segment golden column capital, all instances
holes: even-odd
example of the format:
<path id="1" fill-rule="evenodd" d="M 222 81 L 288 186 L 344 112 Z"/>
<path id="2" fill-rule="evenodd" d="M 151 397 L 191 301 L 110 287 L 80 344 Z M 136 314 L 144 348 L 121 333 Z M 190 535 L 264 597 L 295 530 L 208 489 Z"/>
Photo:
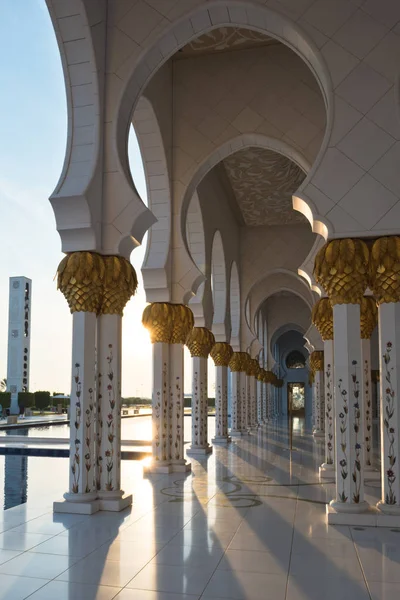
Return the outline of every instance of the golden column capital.
<path id="1" fill-rule="evenodd" d="M 360 307 L 360 319 L 361 339 L 370 339 L 371 336 L 374 329 L 377 324 L 378 318 L 378 311 L 376 301 L 374 297 L 368 296 L 363 296 Z"/>
<path id="2" fill-rule="evenodd" d="M 276 378 L 275 374 L 271 371 L 267 370 L 265 372 L 265 383 L 273 384 Z"/>
<path id="3" fill-rule="evenodd" d="M 210 355 L 213 359 L 216 366 L 223 366 L 227 367 L 228 366 L 233 354 L 233 350 L 231 346 L 227 343 L 223 342 L 218 342 L 214 344 L 211 350 Z"/>
<path id="4" fill-rule="evenodd" d="M 151 303 L 144 309 L 142 317 L 142 323 L 144 327 L 150 331 L 151 342 L 155 343 L 159 342 L 164 343 L 171 343 L 174 324 L 174 309 L 172 304 L 164 302 Z"/>
<path id="5" fill-rule="evenodd" d="M 257 377 L 258 374 L 260 370 L 259 364 L 257 360 L 258 359 L 254 359 L 250 358 L 247 365 L 246 373 L 248 376 L 252 376 Z"/>
<path id="6" fill-rule="evenodd" d="M 312 310 L 312 322 L 318 330 L 321 336 L 324 341 L 333 339 L 333 311 L 332 306 L 328 298 L 321 298 L 314 306 Z"/>
<path id="7" fill-rule="evenodd" d="M 378 238 L 372 246 L 370 260 L 370 285 L 378 304 L 387 303 L 395 303 L 400 301 L 400 237 L 396 236 Z"/>
<path id="8" fill-rule="evenodd" d="M 335 239 L 325 244 L 318 253 L 315 260 L 314 275 L 316 281 L 320 283 L 329 296 L 332 306 L 338 304 L 360 304 L 361 300 L 368 285 L 369 257 L 369 251 L 367 246 L 362 240 L 350 238 L 346 239 Z"/>
<path id="9" fill-rule="evenodd" d="M 229 363 L 230 370 L 233 372 L 245 372 L 247 367 L 247 361 L 249 356 L 247 353 L 243 352 L 233 352 L 231 359 Z"/>
<path id="10" fill-rule="evenodd" d="M 138 283 L 136 271 L 128 260 L 120 256 L 103 256 L 105 269 L 103 298 L 100 313 L 105 314 L 123 315 L 123 311 L 128 301 L 136 292 Z"/>
<path id="11" fill-rule="evenodd" d="M 192 311 L 186 306 L 181 304 L 173 304 L 173 312 L 174 316 L 173 321 L 173 329 L 171 339 L 171 343 L 185 344 L 188 336 L 194 325 L 194 319 Z"/>
<path id="12" fill-rule="evenodd" d="M 282 388 L 284 383 L 283 379 L 277 378 L 276 379 L 275 384 L 274 382 L 275 387 L 280 388 Z"/>
<path id="13" fill-rule="evenodd" d="M 97 253 L 84 251 L 68 253 L 59 264 L 57 271 L 57 287 L 64 295 L 68 303 L 71 313 L 78 312 L 91 312 L 96 314 L 100 311 L 102 303 L 105 268 L 103 257 Z"/>
<path id="14" fill-rule="evenodd" d="M 256 377 L 258 381 L 259 381 L 264 383 L 265 381 L 266 376 L 266 372 L 264 368 L 260 368 L 258 373 Z"/>
<path id="15" fill-rule="evenodd" d="M 199 357 L 208 358 L 209 354 L 215 343 L 215 338 L 211 331 L 206 328 L 202 327 L 194 327 L 190 332 L 187 337 L 186 341 L 186 345 L 191 353 L 191 357 Z"/>
<path id="16" fill-rule="evenodd" d="M 324 352 L 322 351 L 315 351 L 311 353 L 310 358 L 310 366 L 313 373 L 324 370 Z"/>

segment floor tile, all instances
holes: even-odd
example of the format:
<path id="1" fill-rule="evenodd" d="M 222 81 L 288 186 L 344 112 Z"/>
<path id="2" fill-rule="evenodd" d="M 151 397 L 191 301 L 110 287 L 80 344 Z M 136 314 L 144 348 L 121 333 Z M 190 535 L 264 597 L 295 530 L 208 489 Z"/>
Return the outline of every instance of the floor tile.
<path id="1" fill-rule="evenodd" d="M 199 596 L 197 595 L 185 595 L 181 594 L 146 590 L 130 589 L 126 588 L 116 596 L 115 600 L 198 600 Z"/>
<path id="2" fill-rule="evenodd" d="M 51 556 L 43 554 L 37 554 L 30 552 L 25 552 L 0 566 L 0 574 L 17 575 L 23 577 L 35 577 L 45 579 L 53 579 L 59 575 L 73 564 L 73 559 L 65 556 Z"/>
<path id="3" fill-rule="evenodd" d="M 0 565 L 1 565 L 14 558 L 21 554 L 21 551 L 11 550 L 6 550 L 0 549 Z"/>
<path id="4" fill-rule="evenodd" d="M 297 577 L 289 576 L 286 600 L 370 600 L 370 598 L 364 581 L 360 580 L 355 580 L 344 574 L 339 577 L 333 578 L 320 578 L 307 576 Z"/>
<path id="5" fill-rule="evenodd" d="M 400 597 L 400 583 L 386 582 L 369 582 L 368 585 L 371 596 L 371 600 L 393 600 Z"/>
<path id="6" fill-rule="evenodd" d="M 7 531 L 7 532 L 0 534 L 0 547 L 1 549 L 25 551 L 30 549 L 45 541 L 50 539 L 53 536 L 41 534 L 27 533 L 16 533 L 11 531 Z"/>
<path id="7" fill-rule="evenodd" d="M 242 571 L 258 573 L 287 575 L 289 563 L 289 552 L 282 555 L 275 553 L 247 551 L 228 549 L 218 566 L 218 570 Z"/>
<path id="8" fill-rule="evenodd" d="M 249 573 L 238 571 L 234 573 L 230 571 L 217 570 L 211 579 L 205 590 L 202 598 L 206 599 L 210 597 L 240 600 L 285 600 L 285 595 L 287 577 L 282 575 L 253 573 Z"/>
<path id="9" fill-rule="evenodd" d="M 29 600 L 111 600 L 116 597 L 116 596 L 121 589 L 116 587 L 92 585 L 74 583 L 57 581 L 51 581 L 41 588 L 31 596 L 29 596 Z"/>
<path id="10" fill-rule="evenodd" d="M 153 590 L 167 592 L 172 592 L 182 594 L 201 594 L 208 582 L 214 569 L 196 568 L 155 564 L 151 564 L 146 566 L 138 575 L 131 580 L 127 586 L 129 588 Z"/>
<path id="11" fill-rule="evenodd" d="M 46 580 L 35 578 L 20 577 L 9 575 L 1 575 L 0 582 L 0 600 L 23 600 L 32 594 L 47 583 Z"/>
<path id="12" fill-rule="evenodd" d="M 222 548 L 215 547 L 215 548 L 210 547 L 206 548 L 195 546 L 180 546 L 171 544 L 167 544 L 156 555 L 152 560 L 150 564 L 161 564 L 175 566 L 212 568 L 215 569 L 223 556 L 224 552 Z"/>
<path id="13" fill-rule="evenodd" d="M 90 556 L 81 560 L 70 568 L 62 573 L 56 580 L 63 581 L 110 586 L 117 587 L 124 587 L 143 567 L 143 562 L 139 558 L 137 563 L 133 558 L 130 562 L 112 561 L 108 560 L 106 561 L 99 560 L 97 556 Z"/>

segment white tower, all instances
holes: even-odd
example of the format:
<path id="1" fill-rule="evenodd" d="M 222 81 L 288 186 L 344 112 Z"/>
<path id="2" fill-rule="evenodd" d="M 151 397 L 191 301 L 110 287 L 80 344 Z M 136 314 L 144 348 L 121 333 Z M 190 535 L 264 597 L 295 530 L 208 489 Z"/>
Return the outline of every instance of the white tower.
<path id="1" fill-rule="evenodd" d="M 10 277 L 9 305 L 8 359 L 7 372 L 7 389 L 11 394 L 10 414 L 18 414 L 19 410 L 18 405 L 18 392 L 29 391 L 30 340 L 31 304 L 32 283 L 30 279 L 23 277 Z"/>

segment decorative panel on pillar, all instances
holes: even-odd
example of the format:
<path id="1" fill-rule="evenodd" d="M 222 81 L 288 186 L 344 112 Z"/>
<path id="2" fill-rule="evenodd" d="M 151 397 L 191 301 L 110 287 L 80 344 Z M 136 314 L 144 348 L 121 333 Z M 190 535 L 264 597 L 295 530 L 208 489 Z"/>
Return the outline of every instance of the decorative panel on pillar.
<path id="1" fill-rule="evenodd" d="M 360 323 L 360 306 L 368 281 L 369 250 L 365 243 L 356 239 L 345 239 L 329 242 L 318 252 L 315 263 L 314 275 L 317 282 L 323 286 L 330 299 L 333 309 L 334 339 L 334 386 L 336 433 L 336 498 L 331 503 L 331 511 L 328 515 L 328 519 L 339 513 L 356 513 L 368 510 L 369 506 L 364 499 L 364 465 L 363 456 L 364 436 L 360 394 L 362 367 L 361 360 Z"/>
<path id="2" fill-rule="evenodd" d="M 325 400 L 324 396 L 325 392 L 324 383 L 324 355 L 323 351 L 314 351 L 310 356 L 310 364 L 313 374 L 313 388 L 315 417 L 315 425 L 313 433 L 314 437 L 325 437 Z"/>
<path id="3" fill-rule="evenodd" d="M 369 472 L 373 471 L 372 459 L 373 445 L 372 400 L 371 369 L 371 335 L 377 323 L 377 308 L 376 301 L 372 296 L 363 297 L 360 307 L 361 350 L 361 363 L 362 367 L 361 376 L 361 393 L 360 404 L 362 412 L 364 436 L 364 463 L 365 471 Z"/>
<path id="4" fill-rule="evenodd" d="M 171 468 L 173 472 L 188 472 L 192 467 L 186 461 L 184 453 L 184 345 L 190 332 L 193 328 L 194 320 L 193 314 L 187 306 L 179 304 L 173 304 L 173 329 L 171 338 L 169 380 L 170 386 L 169 411 L 169 431 Z"/>
<path id="5" fill-rule="evenodd" d="M 257 376 L 260 370 L 260 368 L 257 360 L 249 358 L 246 374 L 247 376 L 248 409 L 248 427 L 253 430 L 257 428 Z"/>
<path id="6" fill-rule="evenodd" d="M 215 365 L 215 436 L 212 440 L 213 444 L 220 443 L 226 443 L 231 440 L 228 435 L 228 366 L 233 354 L 233 350 L 229 344 L 222 342 L 217 342 L 212 348 L 210 354 L 214 361 Z"/>
<path id="7" fill-rule="evenodd" d="M 400 237 L 395 236 L 380 238 L 374 243 L 371 253 L 371 287 L 378 304 L 379 334 L 380 366 L 380 418 L 381 440 L 381 467 L 382 487 L 381 500 L 377 505 L 382 513 L 392 515 L 400 515 L 400 337 Z"/>
<path id="8" fill-rule="evenodd" d="M 188 336 L 186 344 L 191 354 L 192 361 L 192 442 L 187 454 L 207 454 L 211 452 L 212 448 L 208 442 L 208 356 L 215 342 L 212 332 L 205 328 L 198 327 L 194 327 Z"/>
<path id="9" fill-rule="evenodd" d="M 231 433 L 232 437 L 238 437 L 242 435 L 242 409 L 241 374 L 246 365 L 245 359 L 242 356 L 246 353 L 238 352 L 234 352 L 229 362 L 229 366 L 231 373 L 231 381 L 232 407 L 231 424 L 232 422 Z"/>

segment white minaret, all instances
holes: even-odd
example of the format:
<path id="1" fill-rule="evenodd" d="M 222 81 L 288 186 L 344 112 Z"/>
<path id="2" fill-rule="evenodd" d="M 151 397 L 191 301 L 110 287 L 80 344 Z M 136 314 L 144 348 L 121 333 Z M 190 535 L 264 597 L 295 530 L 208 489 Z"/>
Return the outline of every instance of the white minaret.
<path id="1" fill-rule="evenodd" d="M 24 277 L 10 277 L 9 306 L 8 356 L 7 375 L 7 389 L 11 394 L 10 414 L 18 414 L 19 410 L 18 405 L 18 392 L 29 391 L 30 340 L 31 308 L 32 280 Z"/>

